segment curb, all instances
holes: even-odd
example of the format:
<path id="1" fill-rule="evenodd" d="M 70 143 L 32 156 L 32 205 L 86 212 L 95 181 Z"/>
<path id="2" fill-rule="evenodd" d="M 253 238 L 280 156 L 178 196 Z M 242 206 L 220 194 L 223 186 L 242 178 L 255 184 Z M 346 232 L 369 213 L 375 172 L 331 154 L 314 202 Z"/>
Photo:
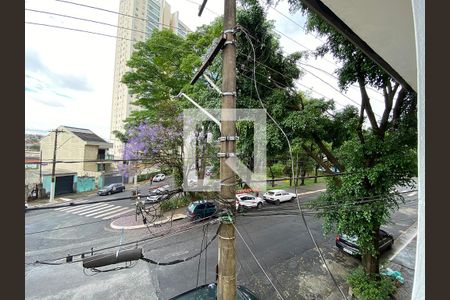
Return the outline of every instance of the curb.
<path id="1" fill-rule="evenodd" d="M 417 221 L 414 223 L 403 232 L 397 239 L 398 243 L 393 248 L 394 253 L 393 254 L 389 256 L 388 261 L 392 261 L 398 254 L 406 248 L 417 235 L 417 227 L 418 223 Z"/>
<path id="2" fill-rule="evenodd" d="M 326 191 L 326 189 L 321 189 L 317 190 L 314 190 L 301 193 L 296 194 L 298 195 L 298 196 L 311 194 L 321 192 Z"/>
<path id="3" fill-rule="evenodd" d="M 110 227 L 113 229 L 121 230 L 122 229 L 127 230 L 144 228 L 148 226 L 151 227 L 164 224 L 169 222 L 171 221 L 175 221 L 185 219 L 187 216 L 184 214 L 174 214 L 172 218 L 168 217 L 166 217 L 163 219 L 150 224 L 133 225 L 129 226 L 125 226 L 115 225 L 114 222 L 118 220 L 116 220 L 110 223 Z"/>

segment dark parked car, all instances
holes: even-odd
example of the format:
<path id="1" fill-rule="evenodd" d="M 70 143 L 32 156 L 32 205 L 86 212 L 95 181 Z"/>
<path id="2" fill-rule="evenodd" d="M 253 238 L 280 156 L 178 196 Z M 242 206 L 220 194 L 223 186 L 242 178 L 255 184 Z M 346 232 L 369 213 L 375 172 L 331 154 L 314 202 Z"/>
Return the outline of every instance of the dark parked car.
<path id="1" fill-rule="evenodd" d="M 193 300 L 200 299 L 204 300 L 213 299 L 217 299 L 217 286 L 214 282 L 210 284 L 207 284 L 188 291 L 180 295 L 174 297 L 169 300 Z M 248 289 L 242 286 L 238 285 L 237 287 L 236 300 L 258 300 L 258 298 Z"/>
<path id="2" fill-rule="evenodd" d="M 345 234 L 340 234 L 336 236 L 336 246 L 345 252 L 351 255 L 357 256 L 361 255 L 359 248 L 357 244 L 357 237 L 349 236 Z M 394 242 L 393 236 L 384 231 L 380 229 L 379 234 L 379 248 L 380 254 L 383 253 L 387 250 L 391 249 Z"/>
<path id="3" fill-rule="evenodd" d="M 186 211 L 187 213 L 187 217 L 192 220 L 196 220 L 206 218 L 211 216 L 218 212 L 218 208 L 216 204 L 214 202 L 210 202 L 205 200 L 201 200 L 193 202 L 187 207 Z"/>
<path id="4" fill-rule="evenodd" d="M 98 195 L 102 196 L 103 195 L 109 195 L 115 193 L 122 192 L 125 190 L 125 186 L 121 183 L 113 183 L 115 184 L 111 184 L 103 188 L 98 191 Z"/>

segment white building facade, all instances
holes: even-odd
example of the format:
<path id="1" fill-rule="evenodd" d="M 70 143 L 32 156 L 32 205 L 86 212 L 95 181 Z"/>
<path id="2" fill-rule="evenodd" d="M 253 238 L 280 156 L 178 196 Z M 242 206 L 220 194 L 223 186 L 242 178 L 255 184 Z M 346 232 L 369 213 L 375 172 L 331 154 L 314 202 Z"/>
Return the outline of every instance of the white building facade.
<path id="1" fill-rule="evenodd" d="M 153 30 L 160 30 L 164 28 L 172 29 L 177 35 L 186 36 L 189 31 L 188 27 L 178 19 L 178 12 L 172 13 L 169 3 L 164 0 L 121 0 L 119 10 L 118 25 L 116 45 L 112 104 L 111 113 L 111 123 L 110 140 L 113 144 L 112 152 L 115 159 L 121 159 L 123 154 L 123 144 L 115 136 L 114 131 L 124 132 L 124 121 L 130 114 L 134 110 L 139 108 L 131 104 L 134 100 L 129 94 L 127 86 L 121 82 L 122 77 L 130 69 L 125 65 L 132 55 L 134 48 L 134 44 L 138 41 L 145 41 L 151 34 Z"/>

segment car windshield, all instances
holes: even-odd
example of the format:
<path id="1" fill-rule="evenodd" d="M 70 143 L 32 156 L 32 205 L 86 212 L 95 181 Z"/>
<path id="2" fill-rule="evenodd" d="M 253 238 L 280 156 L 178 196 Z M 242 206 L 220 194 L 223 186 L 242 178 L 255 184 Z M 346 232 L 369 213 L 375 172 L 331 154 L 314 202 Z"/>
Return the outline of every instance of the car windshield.
<path id="1" fill-rule="evenodd" d="M 344 234 L 342 235 L 343 239 L 344 239 L 350 242 L 355 243 L 358 241 L 358 237 L 356 236 L 351 236 Z"/>
<path id="2" fill-rule="evenodd" d="M 193 203 L 192 203 L 188 206 L 188 210 L 191 212 L 194 211 L 196 205 Z"/>
<path id="3" fill-rule="evenodd" d="M 266 193 L 269 195 L 274 195 L 274 192 L 270 191 Z"/>

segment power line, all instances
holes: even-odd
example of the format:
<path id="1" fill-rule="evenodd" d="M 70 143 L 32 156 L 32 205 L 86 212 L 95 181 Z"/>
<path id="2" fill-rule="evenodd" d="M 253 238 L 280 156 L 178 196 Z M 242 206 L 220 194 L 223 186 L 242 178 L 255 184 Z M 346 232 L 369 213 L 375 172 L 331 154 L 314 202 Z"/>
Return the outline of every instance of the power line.
<path id="1" fill-rule="evenodd" d="M 205 7 L 205 11 L 206 10 L 213 14 L 217 16 L 218 16 L 222 15 L 218 13 L 213 11 L 207 7 Z M 198 6 L 202 5 L 200 3 L 190 0 L 184 0 L 187 2 L 198 5 Z"/>
<path id="2" fill-rule="evenodd" d="M 288 144 L 289 152 L 291 160 L 291 172 L 293 178 L 295 176 L 294 167 L 294 162 L 291 145 L 289 139 L 282 128 L 278 123 L 269 113 L 265 108 L 263 103 L 259 95 L 258 88 L 256 82 L 256 54 L 255 49 L 252 42 L 250 38 L 246 35 L 247 38 L 252 48 L 253 52 L 253 58 L 254 62 L 253 67 L 253 74 L 256 92 L 259 100 L 266 113 L 272 120 L 277 126 L 283 134 Z M 300 202 L 297 191 L 297 184 L 294 185 L 297 202 L 298 209 L 300 213 L 304 224 L 315 246 L 318 251 L 323 263 L 327 270 L 335 285 L 338 289 L 342 295 L 344 299 L 347 299 L 341 288 L 338 284 L 332 273 L 328 267 L 327 263 L 321 251 L 321 250 L 316 242 L 314 237 L 308 225 L 304 216 L 303 211 L 300 205 Z M 240 28 L 245 33 L 246 33 L 246 29 Z"/>
<path id="3" fill-rule="evenodd" d="M 280 299 L 284 300 L 283 296 L 282 295 L 278 290 L 264 269 L 259 262 L 257 258 L 245 240 L 242 235 L 233 223 L 232 224 L 233 226 L 240 237 L 256 262 L 272 286 L 275 290 L 277 294 Z"/>
<path id="4" fill-rule="evenodd" d="M 98 35 L 109 37 L 123 39 L 135 42 L 139 42 L 138 41 L 123 37 L 116 36 L 102 33 L 85 30 L 54 25 L 40 23 L 32 22 L 24 22 L 27 24 L 47 27 L 61 29 L 74 31 Z M 344 94 L 332 85 L 313 73 L 301 66 L 298 66 L 310 74 L 326 84 L 332 88 L 340 94 L 348 99 L 355 104 L 359 106 L 361 106 L 361 105 L 346 95 Z M 170 47 L 165 47 L 162 45 L 157 46 L 159 47 L 171 49 L 173 49 Z M 258 82 L 259 84 L 264 86 L 268 88 L 272 88 L 264 84 Z M 244 76 L 251 79 L 251 78 L 243 74 L 242 75 Z M 376 113 L 374 113 L 376 116 L 381 117 Z M 264 65 L 269 68 L 267 65 Z"/>
<path id="5" fill-rule="evenodd" d="M 67 30 L 78 32 L 86 33 L 90 34 L 97 35 L 114 38 L 128 40 L 134 42 L 140 42 L 140 41 L 114 35 L 111 35 L 97 32 L 80 29 L 61 26 L 42 23 L 30 22 L 26 21 L 25 24 L 35 25 L 38 26 L 42 26 L 52 28 Z M 168 49 L 173 49 L 173 47 L 166 46 L 162 45 L 159 45 L 156 47 Z M 191 53 L 187 50 L 182 50 L 179 52 L 187 53 Z"/>
<path id="6" fill-rule="evenodd" d="M 84 4 L 80 3 L 62 0 L 57 0 L 55 1 L 69 4 L 88 8 L 92 9 L 106 12 L 115 14 L 132 18 L 144 21 L 151 23 L 153 23 L 153 25 L 160 25 L 163 27 L 169 28 L 176 29 L 186 30 L 186 28 L 183 28 L 175 26 L 165 24 L 160 22 L 156 22 L 152 20 L 131 15 L 107 9 L 89 5 Z"/>
<path id="7" fill-rule="evenodd" d="M 291 18 L 287 16 L 275 8 L 274 6 L 270 5 L 269 4 L 269 8 L 270 8 L 290 21 L 299 27 L 303 30 L 305 34 L 309 34 L 315 38 L 319 41 L 323 43 L 326 43 L 322 40 L 317 36 L 315 36 L 311 33 L 306 30 L 306 28 L 295 21 Z"/>
<path id="8" fill-rule="evenodd" d="M 126 246 L 142 244 L 142 243 L 151 242 L 157 241 L 183 233 L 190 230 L 205 225 L 203 224 L 188 224 L 191 226 L 187 226 L 183 225 L 178 227 L 183 229 L 183 226 L 186 227 L 184 230 L 177 231 L 170 234 L 165 233 L 159 236 L 153 236 L 141 239 L 135 240 L 118 245 L 114 245 L 97 249 L 95 250 L 92 248 L 91 250 L 70 255 L 72 257 L 78 256 L 82 256 L 88 254 L 98 253 L 98 252 Z M 62 264 L 60 263 L 54 263 L 59 260 L 66 259 L 68 256 L 61 256 L 63 257 L 52 258 L 44 260 L 38 260 L 32 263 L 26 263 L 29 264 Z M 210 223 L 215 223 L 216 220 L 214 220 Z M 199 221 L 207 219 L 208 218 L 204 218 Z M 74 261 L 72 262 L 78 262 L 82 260 Z"/>
<path id="9" fill-rule="evenodd" d="M 134 42 L 138 42 L 138 41 L 123 37 L 96 32 L 85 30 L 60 26 L 47 24 L 34 22 L 30 22 L 26 21 L 25 24 L 35 25 L 38 26 L 43 26 L 53 28 L 68 30 L 73 31 L 86 33 L 108 37 L 127 40 Z"/>
<path id="10" fill-rule="evenodd" d="M 145 31 L 140 30 L 121 26 L 109 23 L 99 21 L 92 19 L 83 18 L 62 14 L 46 11 L 31 9 L 27 9 L 26 7 L 25 11 L 26 10 L 39 13 L 46 14 L 67 18 L 98 24 L 126 30 L 134 32 L 137 32 L 147 34 Z M 171 47 L 167 47 L 165 48 L 172 49 Z M 139 42 L 135 40 L 131 41 L 137 42 Z"/>
<path id="11" fill-rule="evenodd" d="M 219 231 L 220 230 L 217 230 L 215 234 L 206 244 L 204 248 L 202 246 L 203 246 L 203 242 L 202 240 L 202 245 L 200 250 L 199 252 L 186 258 L 182 259 L 177 259 L 172 261 L 166 262 L 159 262 L 149 258 L 143 257 L 140 259 L 142 260 L 149 263 L 161 266 L 164 266 L 173 265 L 186 262 L 200 255 L 208 248 L 218 235 Z"/>
<path id="12" fill-rule="evenodd" d="M 57 205 L 38 207 L 31 207 L 27 209 L 27 211 L 40 210 L 45 210 L 59 208 L 70 207 L 86 205 L 98 204 L 99 203 L 112 202 L 126 200 L 130 200 L 135 199 L 139 196 L 140 197 L 144 197 L 151 196 L 151 194 L 143 194 L 145 195 L 138 194 L 140 195 L 109 199 L 101 200 L 86 202 L 72 202 L 68 204 L 61 205 Z M 182 192 L 181 188 L 179 188 L 167 193 L 168 197 L 175 195 Z M 167 200 L 169 200 L 165 198 L 163 201 Z M 157 201 L 159 202 L 157 203 L 162 202 L 162 201 Z"/>
<path id="13" fill-rule="evenodd" d="M 301 66 L 297 63 L 297 67 L 298 66 L 305 71 L 323 82 L 332 88 L 340 94 L 348 99 L 353 103 L 360 107 L 362 105 L 357 102 L 346 95 L 344 94 L 332 85 L 321 78 L 315 74 Z M 275 89 L 260 82 L 256 81 L 256 79 L 251 78 L 239 71 L 240 74 L 245 77 L 255 81 L 259 84 L 273 90 Z M 264 64 L 257 61 L 255 62 L 259 64 L 260 64 L 280 74 L 287 79 L 286 75 Z M 325 98 L 332 99 L 329 97 L 327 97 L 322 94 Z M 377 113 L 373 113 L 379 117 L 380 117 Z"/>
<path id="14" fill-rule="evenodd" d="M 99 220 L 91 222 L 77 224 L 61 227 L 50 229 L 38 231 L 30 232 L 25 232 L 25 235 L 31 235 L 43 233 L 56 231 L 66 229 L 73 228 L 81 226 L 88 225 L 105 222 L 113 221 L 119 218 L 130 216 L 134 215 L 135 213 L 134 211 L 133 213 L 127 214 L 122 215 L 118 217 L 104 220 Z"/>
<path id="15" fill-rule="evenodd" d="M 348 96 L 340 91 L 335 87 L 331 84 L 326 81 L 310 71 L 301 66 L 297 63 L 297 65 L 308 73 L 310 74 L 324 83 L 329 86 L 334 90 L 349 100 L 353 103 L 359 106 L 361 106 L 362 105 L 352 99 Z M 381 118 L 381 116 L 374 112 L 375 115 Z"/>
<path id="16" fill-rule="evenodd" d="M 302 62 L 298 62 L 298 63 L 308 67 L 310 67 L 317 70 L 322 72 L 336 79 L 337 80 L 339 80 L 339 78 L 335 75 L 323 69 L 317 67 L 310 64 L 309 64 Z M 377 90 L 370 86 L 367 88 L 373 91 L 383 96 L 381 92 Z M 351 87 L 358 88 L 360 88 L 354 84 L 352 84 Z M 380 99 L 376 99 L 374 100 L 378 100 Z"/>
<path id="17" fill-rule="evenodd" d="M 68 18 L 82 21 L 94 23 L 107 26 L 133 31 L 146 34 L 146 33 L 147 32 L 136 29 L 120 26 L 114 24 L 98 21 L 91 19 L 82 18 L 73 16 L 46 11 L 25 8 L 25 10 L 39 13 L 57 16 L 65 18 Z"/>

